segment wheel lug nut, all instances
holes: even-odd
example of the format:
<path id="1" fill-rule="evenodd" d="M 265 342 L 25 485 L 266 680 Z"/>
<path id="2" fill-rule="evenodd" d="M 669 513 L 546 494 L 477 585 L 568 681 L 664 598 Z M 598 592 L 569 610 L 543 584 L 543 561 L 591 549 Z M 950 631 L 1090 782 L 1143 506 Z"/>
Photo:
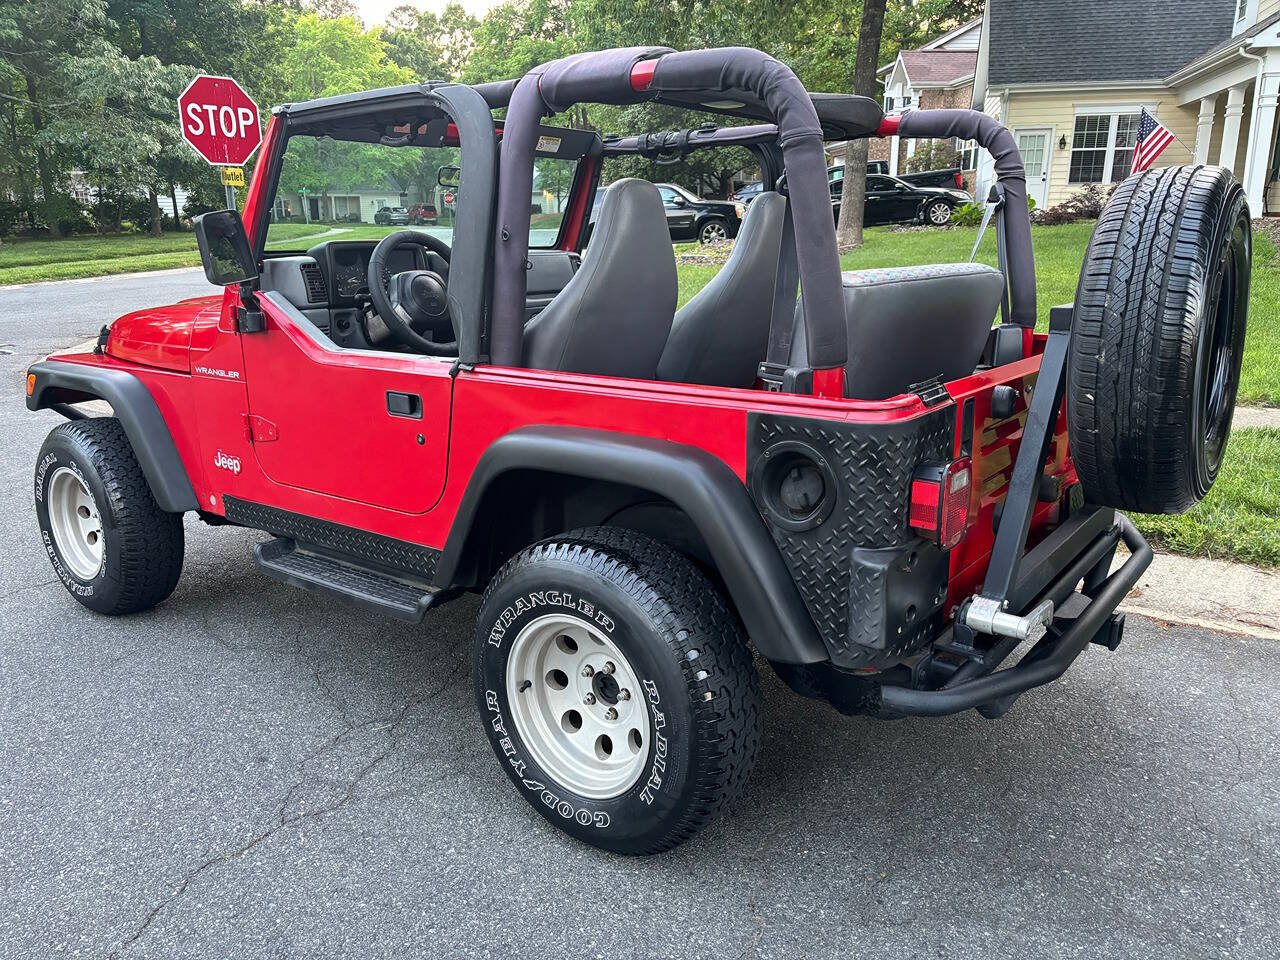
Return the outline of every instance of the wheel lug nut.
<path id="1" fill-rule="evenodd" d="M 596 698 L 594 694 L 590 692 L 585 694 L 583 700 L 584 704 L 588 705 L 592 705 L 596 703 Z"/>
<path id="2" fill-rule="evenodd" d="M 623 688 L 619 690 L 618 698 L 622 701 L 629 701 L 631 697 L 630 690 Z"/>
<path id="3" fill-rule="evenodd" d="M 606 718 L 611 721 L 618 719 L 618 712 L 616 708 L 610 707 L 606 712 Z"/>
<path id="4" fill-rule="evenodd" d="M 581 676 L 585 678 L 590 678 L 595 674 L 594 668 L 589 664 L 587 664 L 582 667 Z"/>
<path id="5" fill-rule="evenodd" d="M 606 674 L 612 675 L 615 671 L 616 668 L 614 663 L 611 661 L 607 661 L 604 665 L 603 669 Z"/>

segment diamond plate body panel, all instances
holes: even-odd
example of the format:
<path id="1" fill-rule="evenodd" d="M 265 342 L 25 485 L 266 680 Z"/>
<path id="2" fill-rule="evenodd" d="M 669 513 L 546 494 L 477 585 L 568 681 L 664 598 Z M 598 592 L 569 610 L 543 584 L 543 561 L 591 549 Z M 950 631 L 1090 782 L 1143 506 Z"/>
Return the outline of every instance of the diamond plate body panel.
<path id="1" fill-rule="evenodd" d="M 433 578 L 440 555 L 439 550 L 253 502 L 227 496 L 224 500 L 227 521 L 262 530 L 314 547 L 368 562 L 390 570 L 413 574 L 429 582 Z"/>
<path id="2" fill-rule="evenodd" d="M 812 530 L 788 531 L 770 522 L 769 529 L 835 662 L 846 667 L 878 664 L 926 641 L 932 634 L 931 624 L 923 616 L 916 629 L 905 631 L 902 639 L 876 649 L 866 644 L 883 624 L 882 586 L 873 570 L 862 568 L 854 578 L 853 550 L 904 546 L 917 539 L 908 524 L 911 475 L 920 463 L 949 461 L 954 449 L 956 407 L 949 403 L 910 421 L 870 424 L 759 414 L 749 416 L 747 473 L 752 477 L 755 464 L 774 443 L 801 441 L 827 460 L 837 479 L 836 504 L 827 520 Z"/>

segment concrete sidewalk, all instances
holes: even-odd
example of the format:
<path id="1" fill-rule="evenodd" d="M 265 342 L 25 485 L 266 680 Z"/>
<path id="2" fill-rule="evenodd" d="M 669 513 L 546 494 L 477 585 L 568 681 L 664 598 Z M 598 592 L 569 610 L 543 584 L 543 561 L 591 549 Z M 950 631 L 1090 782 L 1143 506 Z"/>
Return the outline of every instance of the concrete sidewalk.
<path id="1" fill-rule="evenodd" d="M 1122 610 L 1143 615 L 1159 621 L 1280 640 L 1280 572 L 1219 560 L 1157 553 L 1151 565 L 1121 606 Z M 1116 560 L 1117 566 L 1127 555 L 1122 546 Z"/>

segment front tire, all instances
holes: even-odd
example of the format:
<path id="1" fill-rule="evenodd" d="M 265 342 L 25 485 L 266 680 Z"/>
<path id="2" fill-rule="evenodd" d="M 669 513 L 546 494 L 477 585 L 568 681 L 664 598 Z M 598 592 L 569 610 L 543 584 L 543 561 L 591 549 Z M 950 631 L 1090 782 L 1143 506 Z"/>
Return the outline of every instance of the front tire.
<path id="1" fill-rule="evenodd" d="M 1069 447 L 1087 497 L 1093 502 L 1147 513 L 1180 514 L 1206 495 L 1218 475 L 1228 439 L 1240 374 L 1246 329 L 1251 265 L 1251 225 L 1243 191 L 1230 172 L 1220 167 L 1181 166 L 1143 172 L 1122 182 L 1099 218 L 1086 253 L 1077 294 L 1067 380 Z"/>
<path id="2" fill-rule="evenodd" d="M 935 201 L 926 208 L 925 217 L 926 222 L 934 226 L 944 226 L 950 223 L 952 216 L 952 207 L 947 203 L 940 201 Z"/>
<path id="3" fill-rule="evenodd" d="M 184 554 L 182 516 L 160 510 L 120 422 L 114 418 L 97 418 L 63 423 L 51 431 L 40 451 L 35 474 L 35 503 L 37 520 L 45 550 L 58 577 L 77 601 L 96 612 L 115 616 L 138 612 L 159 604 L 171 594 L 180 577 Z"/>
<path id="4" fill-rule="evenodd" d="M 728 233 L 725 221 L 718 218 L 710 218 L 699 227 L 698 238 L 700 244 L 710 244 L 724 241 L 728 239 Z"/>
<path id="5" fill-rule="evenodd" d="M 743 790 L 760 742 L 762 705 L 758 679 L 740 624 L 717 589 L 688 560 L 665 545 L 637 533 L 615 528 L 590 528 L 565 534 L 527 548 L 508 562 L 489 584 L 480 610 L 473 649 L 477 700 L 487 735 L 503 769 L 534 808 L 555 827 L 594 846 L 623 854 L 648 854 L 672 848 L 695 834 Z"/>

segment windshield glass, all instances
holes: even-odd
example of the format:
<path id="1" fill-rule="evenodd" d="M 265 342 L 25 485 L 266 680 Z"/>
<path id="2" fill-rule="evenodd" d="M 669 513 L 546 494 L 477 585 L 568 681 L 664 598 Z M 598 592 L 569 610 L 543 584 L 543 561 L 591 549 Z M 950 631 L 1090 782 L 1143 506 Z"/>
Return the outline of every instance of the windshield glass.
<path id="1" fill-rule="evenodd" d="M 300 251 L 327 240 L 374 240 L 407 227 L 430 233 L 451 244 L 459 189 L 438 184 L 440 169 L 459 165 L 461 151 L 456 147 L 393 146 L 298 135 L 290 138 L 286 147 L 267 233 L 266 249 L 273 252 Z M 577 161 L 540 157 L 536 160 L 530 208 L 530 247 L 552 247 L 557 241 Z"/>

